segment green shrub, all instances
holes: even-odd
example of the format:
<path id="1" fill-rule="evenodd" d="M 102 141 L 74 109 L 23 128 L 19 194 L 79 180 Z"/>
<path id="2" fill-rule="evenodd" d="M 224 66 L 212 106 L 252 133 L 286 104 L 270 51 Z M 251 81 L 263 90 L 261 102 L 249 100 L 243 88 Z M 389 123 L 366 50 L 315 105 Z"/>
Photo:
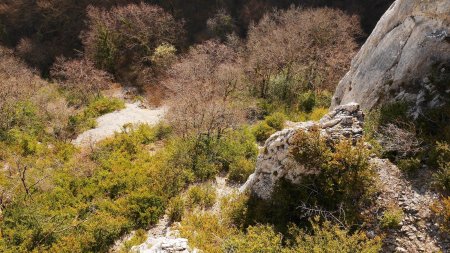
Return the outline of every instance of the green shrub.
<path id="1" fill-rule="evenodd" d="M 207 185 L 198 185 L 190 187 L 188 191 L 187 192 L 187 205 L 192 208 L 197 207 L 203 208 L 206 209 L 211 208 L 215 203 L 217 198 L 215 189 L 210 185 L 209 184 Z"/>
<path id="2" fill-rule="evenodd" d="M 446 196 L 448 197 L 441 197 L 441 199 L 437 200 L 432 204 L 430 208 L 439 224 L 440 228 L 440 230 L 444 232 L 445 233 L 449 233 L 450 231 L 450 197 Z"/>
<path id="3" fill-rule="evenodd" d="M 320 131 L 316 128 L 309 133 L 301 130 L 296 132 L 292 140 L 292 147 L 290 152 L 293 157 L 298 163 L 303 164 L 310 169 L 318 169 L 325 163 L 329 160 L 329 154 L 330 152 L 325 139 L 320 135 Z"/>
<path id="4" fill-rule="evenodd" d="M 420 168 L 421 164 L 420 160 L 416 158 L 406 158 L 408 159 L 403 159 L 399 161 L 398 161 L 397 165 L 400 170 L 406 173 L 412 173 L 416 171 L 416 170 Z"/>
<path id="5" fill-rule="evenodd" d="M 395 124 L 406 122 L 410 121 L 408 117 L 408 110 L 409 106 L 407 103 L 401 102 L 397 102 L 393 103 L 384 105 L 380 108 L 380 121 L 384 124 L 392 123 Z"/>
<path id="6" fill-rule="evenodd" d="M 311 171 L 318 173 L 303 178 L 305 185 L 311 184 L 315 193 L 321 198 L 308 198 L 309 204 L 315 206 L 317 205 L 328 210 L 335 210 L 340 207 L 345 209 L 347 215 L 347 219 L 358 219 L 358 208 L 371 199 L 371 185 L 375 177 L 374 172 L 369 165 L 369 151 L 362 140 L 353 145 L 352 140 L 342 140 L 337 143 L 328 142 L 325 138 L 321 137 L 319 129 L 315 128 L 307 132 L 299 130 L 292 139 L 290 154 L 298 164 Z M 306 201 L 301 199 L 301 192 L 298 201 Z M 304 192 L 308 188 L 301 190 L 304 194 L 309 195 Z"/>
<path id="7" fill-rule="evenodd" d="M 267 125 L 274 129 L 278 131 L 283 129 L 284 125 L 285 120 L 286 122 L 286 117 L 283 113 L 277 112 L 270 115 L 265 118 L 265 123 L 266 121 Z"/>
<path id="8" fill-rule="evenodd" d="M 315 92 L 311 91 L 309 91 L 302 93 L 299 97 L 299 110 L 308 113 L 310 113 L 316 105 L 316 96 Z"/>
<path id="9" fill-rule="evenodd" d="M 181 236 L 189 240 L 189 245 L 190 247 L 199 249 L 204 252 L 213 253 L 223 253 L 222 245 L 225 240 L 237 232 L 235 228 L 226 226 L 226 224 L 222 223 L 220 218 L 218 215 L 211 212 L 194 212 L 189 214 L 183 219 L 179 228 Z"/>
<path id="10" fill-rule="evenodd" d="M 367 238 L 365 231 L 358 231 L 352 232 L 328 221 L 321 223 L 318 222 L 317 216 L 312 222 L 312 233 L 306 233 L 302 230 L 298 230 L 296 227 L 292 227 L 290 231 L 291 235 L 294 239 L 291 243 L 292 244 L 289 249 L 283 252 L 301 253 L 318 252 L 336 252 L 349 253 L 358 252 L 375 253 L 381 251 L 382 243 L 381 238 L 377 237 L 371 239 Z"/>
<path id="11" fill-rule="evenodd" d="M 124 242 L 124 244 L 120 250 L 119 252 L 122 253 L 126 253 L 130 252 L 131 248 L 134 246 L 139 245 L 145 242 L 148 236 L 146 230 L 142 229 L 138 229 L 130 239 Z"/>
<path id="12" fill-rule="evenodd" d="M 69 128 L 72 132 L 76 134 L 96 127 L 96 118 L 105 114 L 118 110 L 125 108 L 125 105 L 123 101 L 119 99 L 103 97 L 99 97 L 94 100 L 81 112 L 76 115 L 69 117 Z"/>
<path id="13" fill-rule="evenodd" d="M 404 214 L 401 208 L 397 207 L 389 207 L 383 214 L 382 219 L 381 217 L 380 225 L 382 228 L 389 229 L 397 228 L 400 226 L 400 222 L 402 222 Z"/>
<path id="14" fill-rule="evenodd" d="M 131 193 L 128 198 L 127 211 L 128 216 L 130 217 L 136 227 L 141 228 L 145 228 L 151 225 L 156 224 L 160 217 L 164 214 L 164 210 L 165 206 L 161 197 L 150 192 L 146 189 Z"/>
<path id="15" fill-rule="evenodd" d="M 309 116 L 309 119 L 313 121 L 319 121 L 322 117 L 328 113 L 328 109 L 327 108 L 317 107 L 313 109 Z"/>
<path id="16" fill-rule="evenodd" d="M 214 142 L 212 149 L 212 153 L 214 154 L 214 161 L 220 163 L 222 171 L 228 171 L 232 166 L 235 168 L 241 165 L 236 165 L 236 163 L 240 163 L 240 160 L 248 160 L 254 162 L 258 153 L 258 149 L 257 147 L 255 138 L 252 134 L 249 128 L 243 128 L 238 130 L 228 131 L 223 134 L 222 138 Z"/>
<path id="17" fill-rule="evenodd" d="M 248 206 L 247 205 L 249 198 L 250 197 L 246 194 L 234 193 L 222 198 L 220 203 L 222 216 L 224 221 L 226 222 L 228 226 L 239 228 L 243 228 L 246 224 L 247 216 L 247 210 Z"/>
<path id="18" fill-rule="evenodd" d="M 272 134 L 276 132 L 276 130 L 271 127 L 265 122 L 263 121 L 254 126 L 252 130 L 253 134 L 255 137 L 257 141 L 262 142 L 268 139 Z"/>
<path id="19" fill-rule="evenodd" d="M 249 226 L 245 235 L 239 234 L 233 236 L 224 243 L 223 248 L 223 252 L 256 253 L 273 253 L 282 252 L 282 235 L 275 232 L 271 226 L 265 225 L 260 225 L 256 226 Z"/>
<path id="20" fill-rule="evenodd" d="M 172 222 L 180 222 L 184 214 L 185 204 L 185 202 L 183 198 L 179 196 L 172 198 L 170 201 L 167 212 L 169 219 Z"/>
<path id="21" fill-rule="evenodd" d="M 444 142 L 437 142 L 435 148 L 436 156 L 435 160 L 436 159 L 435 163 L 436 163 L 438 167 L 438 171 L 434 174 L 434 184 L 435 184 L 437 188 L 446 193 L 450 193 L 450 145 Z"/>
<path id="22" fill-rule="evenodd" d="M 241 158 L 243 159 L 239 159 L 236 163 L 231 164 L 228 176 L 228 178 L 231 182 L 240 183 L 244 183 L 248 178 L 254 171 L 255 169 L 255 165 L 254 161 L 249 160 L 245 159 Z"/>

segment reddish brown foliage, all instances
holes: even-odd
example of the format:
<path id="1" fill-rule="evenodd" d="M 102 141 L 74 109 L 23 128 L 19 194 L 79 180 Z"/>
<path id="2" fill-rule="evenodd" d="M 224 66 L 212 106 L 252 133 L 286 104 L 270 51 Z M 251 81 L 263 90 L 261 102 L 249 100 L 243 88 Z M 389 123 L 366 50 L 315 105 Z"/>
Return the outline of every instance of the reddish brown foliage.
<path id="1" fill-rule="evenodd" d="M 191 49 L 187 55 L 179 62 L 175 64 L 169 72 L 170 78 L 164 83 L 171 93 L 169 119 L 173 124 L 177 131 L 182 134 L 186 134 L 193 131 L 197 134 L 201 134 L 205 133 L 209 136 L 215 134 L 219 134 L 225 129 L 239 123 L 241 114 L 238 105 L 237 91 L 240 89 L 241 73 L 237 53 L 227 46 L 214 41 L 208 41 Z"/>
<path id="2" fill-rule="evenodd" d="M 269 89 L 268 84 L 270 78 L 283 71 L 288 79 L 296 79 L 304 85 L 313 84 L 316 88 L 333 90 L 349 66 L 352 57 L 358 48 L 354 38 L 359 32 L 358 19 L 347 15 L 340 11 L 327 8 L 319 9 L 306 9 L 292 8 L 286 11 L 276 11 L 263 17 L 259 24 L 251 26 L 247 45 L 248 51 L 248 64 L 251 80 L 254 81 L 261 96 L 266 97 Z"/>
<path id="3" fill-rule="evenodd" d="M 165 43 L 177 46 L 181 46 L 183 42 L 183 33 L 182 24 L 178 22 L 169 14 L 159 7 L 142 3 L 138 5 L 133 4 L 117 7 L 107 10 L 91 7 L 88 10 L 88 30 L 82 35 L 86 56 L 94 62 L 99 68 L 110 70 L 120 78 L 126 81 L 133 82 L 139 79 L 143 79 L 138 75 L 143 69 L 151 73 L 148 69 L 152 67 L 152 63 L 151 59 L 155 49 L 159 46 Z"/>
<path id="4" fill-rule="evenodd" d="M 93 95 L 98 95 L 102 89 L 109 87 L 112 81 L 111 75 L 104 71 L 96 69 L 93 63 L 85 59 L 81 59 L 67 60 L 63 58 L 58 58 L 53 66 L 51 70 L 51 76 L 66 88 L 78 94 L 82 98 L 87 99 Z"/>

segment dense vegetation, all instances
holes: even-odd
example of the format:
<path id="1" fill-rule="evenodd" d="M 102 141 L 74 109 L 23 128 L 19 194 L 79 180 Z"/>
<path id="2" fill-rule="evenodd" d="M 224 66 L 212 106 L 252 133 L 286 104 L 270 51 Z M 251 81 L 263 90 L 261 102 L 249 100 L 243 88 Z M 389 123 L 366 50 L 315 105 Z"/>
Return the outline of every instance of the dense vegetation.
<path id="1" fill-rule="evenodd" d="M 254 170 L 258 148 L 270 135 L 284 127 L 286 121 L 318 120 L 327 112 L 335 86 L 348 68 L 365 32 L 369 31 L 376 20 L 369 15 L 355 15 L 376 10 L 382 11 L 390 1 L 301 1 L 302 7 L 291 6 L 292 1 L 143 1 L 121 0 L 95 1 L 7 1 L 0 6 L 0 78 L 0 252 L 107 252 L 117 239 L 133 231 L 137 231 L 133 239 L 125 243 L 125 250 L 144 240 L 146 230 L 166 213 L 193 246 L 207 252 L 379 252 L 382 238 L 377 236 L 369 238 L 364 230 L 367 222 L 374 222 L 384 229 L 396 228 L 404 213 L 392 207 L 378 221 L 360 211 L 373 205 L 375 178 L 368 161 L 373 151 L 389 158 L 410 176 L 424 163 L 434 169 L 434 185 L 443 197 L 432 206 L 443 230 L 449 231 L 450 152 L 449 107 L 423 113 L 428 117 L 410 118 L 406 104 L 387 105 L 368 114 L 366 127 L 367 139 L 354 144 L 346 140 L 334 143 L 323 140 L 318 131 L 298 132 L 294 137 L 290 154 L 298 163 L 319 169 L 320 173 L 305 177 L 300 187 L 284 181 L 278 184 L 272 201 L 263 201 L 247 194 L 232 194 L 222 198 L 213 187 L 216 176 L 226 176 L 228 184 L 242 184 Z M 108 96 L 107 90 L 121 85 L 136 87 L 141 97 L 132 98 L 149 103 L 170 105 L 166 119 L 158 125 L 125 125 L 122 132 L 88 147 L 77 147 L 71 141 L 80 133 L 96 126 L 96 117 L 124 108 L 124 100 Z M 363 142 L 371 142 L 371 150 Z"/>

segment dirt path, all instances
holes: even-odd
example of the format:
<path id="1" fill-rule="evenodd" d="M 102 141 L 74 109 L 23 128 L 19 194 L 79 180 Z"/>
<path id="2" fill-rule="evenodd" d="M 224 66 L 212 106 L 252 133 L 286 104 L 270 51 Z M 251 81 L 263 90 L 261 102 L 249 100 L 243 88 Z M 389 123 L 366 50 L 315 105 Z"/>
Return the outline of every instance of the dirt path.
<path id="1" fill-rule="evenodd" d="M 410 253 L 421 252 L 448 252 L 450 244 L 446 238 L 440 238 L 439 231 L 437 225 L 432 221 L 430 206 L 438 197 L 436 193 L 431 192 L 429 184 L 430 180 L 430 171 L 426 169 L 420 169 L 417 174 L 414 180 L 408 180 L 397 167 L 391 163 L 386 159 L 376 159 L 372 160 L 377 169 L 382 186 L 381 193 L 377 201 L 380 206 L 385 207 L 393 203 L 401 207 L 404 213 L 404 217 L 401 223 L 401 228 L 389 230 L 384 242 L 383 252 L 406 252 Z"/>
<path id="2" fill-rule="evenodd" d="M 163 118 L 167 108 L 163 107 L 151 109 L 142 108 L 139 103 L 126 103 L 126 108 L 122 110 L 106 114 L 97 119 L 97 127 L 89 130 L 79 135 L 73 142 L 76 146 L 88 146 L 108 137 L 114 135 L 115 132 L 121 132 L 124 125 L 127 124 L 138 124 L 140 123 L 153 125 L 158 123 Z"/>

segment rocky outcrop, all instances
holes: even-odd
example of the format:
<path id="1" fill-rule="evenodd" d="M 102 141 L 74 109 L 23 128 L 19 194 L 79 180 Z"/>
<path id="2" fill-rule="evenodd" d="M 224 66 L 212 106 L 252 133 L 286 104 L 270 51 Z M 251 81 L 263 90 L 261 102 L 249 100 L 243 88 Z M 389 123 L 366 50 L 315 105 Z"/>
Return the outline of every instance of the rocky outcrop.
<path id="1" fill-rule="evenodd" d="M 184 238 L 180 238 L 177 230 L 171 231 L 169 230 L 165 236 L 155 237 L 151 236 L 142 244 L 131 248 L 131 252 L 138 253 L 195 253 L 199 251 L 195 249 L 191 250 L 188 245 L 188 240 Z"/>
<path id="2" fill-rule="evenodd" d="M 421 108 L 438 106 L 446 102 L 450 95 L 450 0 L 396 0 L 383 16 L 368 39 L 352 62 L 351 68 L 339 84 L 333 98 L 332 107 L 351 102 L 359 103 L 363 109 L 370 109 L 377 105 L 395 101 L 405 101 L 414 104 L 414 113 L 420 113 Z"/>
<path id="3" fill-rule="evenodd" d="M 297 131 L 308 131 L 315 127 L 320 128 L 321 134 L 328 140 L 337 140 L 345 138 L 349 138 L 355 141 L 362 137 L 363 131 L 362 127 L 364 116 L 358 104 L 352 103 L 339 106 L 326 115 L 318 122 L 306 122 L 294 123 L 288 128 L 274 134 L 267 140 L 258 157 L 255 173 L 251 175 L 245 184 L 241 187 L 241 191 L 249 190 L 264 200 L 270 198 L 275 185 L 282 178 L 286 179 L 293 183 L 298 183 L 301 178 L 305 175 L 317 173 L 320 171 L 307 169 L 306 167 L 296 163 L 289 154 L 291 139 Z"/>

